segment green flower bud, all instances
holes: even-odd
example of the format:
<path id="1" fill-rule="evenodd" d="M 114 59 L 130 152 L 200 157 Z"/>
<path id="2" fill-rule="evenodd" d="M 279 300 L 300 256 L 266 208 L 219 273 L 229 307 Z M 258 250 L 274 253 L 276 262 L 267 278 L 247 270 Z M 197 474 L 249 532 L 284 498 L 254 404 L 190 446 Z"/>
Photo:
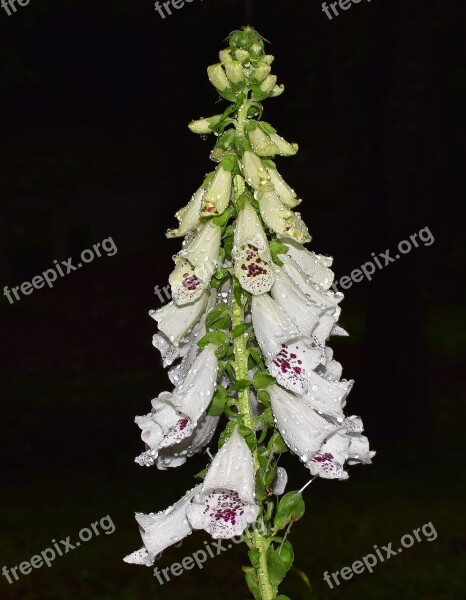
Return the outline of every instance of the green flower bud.
<path id="1" fill-rule="evenodd" d="M 253 57 L 258 58 L 262 56 L 264 51 L 263 52 L 263 47 L 258 43 L 254 43 L 251 47 L 249 51 Z"/>
<path id="2" fill-rule="evenodd" d="M 215 116 L 192 121 L 188 126 L 190 130 L 194 133 L 199 134 L 208 134 L 212 132 L 214 127 L 215 127 L 222 117 L 222 115 L 215 115 Z"/>
<path id="3" fill-rule="evenodd" d="M 280 96 L 284 91 L 285 90 L 285 86 L 282 84 L 280 85 L 276 85 L 273 90 L 271 96 L 274 97 Z"/>
<path id="4" fill-rule="evenodd" d="M 273 62 L 275 58 L 273 55 L 264 55 L 261 60 L 263 62 L 268 65 L 271 65 Z"/>
<path id="5" fill-rule="evenodd" d="M 241 63 L 237 61 L 232 61 L 226 64 L 225 67 L 226 74 L 230 82 L 234 84 L 238 83 L 244 79 L 243 74 L 243 68 Z"/>
<path id="6" fill-rule="evenodd" d="M 230 83 L 221 64 L 220 63 L 213 65 L 209 66 L 207 70 L 209 79 L 210 81 L 219 92 L 223 92 L 230 87 Z"/>
<path id="7" fill-rule="evenodd" d="M 274 89 L 276 85 L 277 80 L 277 76 L 273 75 L 269 75 L 260 86 L 262 92 L 269 94 L 271 94 Z"/>
<path id="8" fill-rule="evenodd" d="M 220 50 L 219 55 L 220 61 L 225 65 L 229 63 L 233 60 L 231 54 L 231 49 L 225 49 L 221 51 Z"/>
<path id="9" fill-rule="evenodd" d="M 244 64 L 250 61 L 250 54 L 246 50 L 240 49 L 235 51 L 235 56 L 236 60 L 237 60 Z"/>
<path id="10" fill-rule="evenodd" d="M 253 76 L 259 83 L 263 82 L 270 73 L 272 68 L 268 65 L 261 63 L 260 63 L 258 67 L 254 70 Z"/>

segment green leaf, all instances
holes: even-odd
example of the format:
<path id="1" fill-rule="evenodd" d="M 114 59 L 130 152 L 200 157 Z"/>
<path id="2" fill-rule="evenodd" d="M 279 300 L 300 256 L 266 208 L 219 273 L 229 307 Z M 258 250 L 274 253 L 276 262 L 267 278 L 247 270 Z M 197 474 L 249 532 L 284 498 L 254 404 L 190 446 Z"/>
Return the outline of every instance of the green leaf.
<path id="1" fill-rule="evenodd" d="M 274 454 L 281 454 L 287 452 L 288 448 L 282 437 L 279 432 L 275 431 L 268 444 L 267 449 L 269 453 Z"/>
<path id="2" fill-rule="evenodd" d="M 211 171 L 213 172 L 208 173 L 205 177 L 201 187 L 202 187 L 205 189 L 206 189 L 213 179 L 215 175 L 215 171 Z"/>
<path id="3" fill-rule="evenodd" d="M 266 425 L 270 426 L 274 426 L 274 418 L 271 407 L 269 405 L 263 412 L 261 416 L 261 418 Z"/>
<path id="4" fill-rule="evenodd" d="M 262 404 L 266 406 L 270 406 L 270 396 L 267 392 L 263 390 L 259 390 L 257 393 L 257 400 Z"/>
<path id="5" fill-rule="evenodd" d="M 232 155 L 228 155 L 224 157 L 223 156 L 221 163 L 225 171 L 232 172 L 235 170 L 236 164 L 236 157 Z"/>
<path id="6" fill-rule="evenodd" d="M 263 371 L 265 371 L 265 365 L 262 354 L 257 348 L 251 347 L 253 348 L 249 348 L 249 351 L 251 356 L 255 362 L 260 368 Z"/>
<path id="7" fill-rule="evenodd" d="M 270 249 L 272 257 L 274 263 L 280 266 L 283 266 L 283 263 L 280 258 L 279 255 L 287 252 L 287 247 L 283 244 L 282 244 L 275 240 L 272 240 L 269 244 Z"/>
<path id="8" fill-rule="evenodd" d="M 231 314 L 229 308 L 224 304 L 220 304 L 210 311 L 207 316 L 206 321 L 206 325 L 209 330 L 212 329 L 216 330 L 227 329 L 231 326 Z"/>
<path id="9" fill-rule="evenodd" d="M 236 382 L 236 375 L 234 369 L 234 365 L 233 367 L 232 361 L 228 361 L 225 366 L 225 370 L 226 370 L 228 375 L 230 379 L 233 384 Z"/>
<path id="10" fill-rule="evenodd" d="M 234 287 L 234 298 L 236 302 L 238 305 L 242 305 L 242 289 L 240 285 L 239 284 L 235 284 Z"/>
<path id="11" fill-rule="evenodd" d="M 274 525 L 276 530 L 280 530 L 287 526 L 290 522 L 294 522 L 300 519 L 303 515 L 305 511 L 305 505 L 301 494 L 296 491 L 292 491 L 285 494 L 281 499 L 277 509 L 277 513 L 275 517 Z"/>
<path id="12" fill-rule="evenodd" d="M 211 404 L 208 411 L 208 416 L 220 416 L 223 412 L 229 396 L 227 390 L 221 385 L 219 385 L 214 396 Z"/>
<path id="13" fill-rule="evenodd" d="M 239 337 L 245 333 L 252 325 L 252 323 L 243 323 L 238 325 L 233 329 L 231 334 L 233 338 L 235 338 Z"/>
<path id="14" fill-rule="evenodd" d="M 231 387 L 230 385 L 230 389 L 236 391 L 241 391 L 247 389 L 251 384 L 250 380 L 244 379 L 240 379 L 235 382 Z"/>
<path id="15" fill-rule="evenodd" d="M 253 548 L 249 550 L 248 555 L 252 565 L 255 569 L 258 569 L 260 565 L 260 554 L 258 549 L 254 548 Z"/>
<path id="16" fill-rule="evenodd" d="M 270 135 L 272 134 L 276 134 L 278 132 L 277 131 L 273 126 L 266 122 L 262 121 L 260 121 L 259 123 L 258 121 L 258 126 L 266 133 Z"/>
<path id="17" fill-rule="evenodd" d="M 246 582 L 251 592 L 256 600 L 261 600 L 261 595 L 258 578 L 256 572 L 253 568 L 249 567 L 243 567 L 243 571 L 245 572 L 245 576 Z"/>
<path id="18" fill-rule="evenodd" d="M 211 223 L 212 223 L 220 227 L 222 227 L 227 223 L 231 216 L 232 212 L 228 207 L 222 214 L 218 216 L 211 219 Z"/>
<path id="19" fill-rule="evenodd" d="M 256 372 L 253 379 L 253 384 L 256 390 L 264 389 L 276 383 L 276 379 L 265 372 Z"/>
<path id="20" fill-rule="evenodd" d="M 285 577 L 293 562 L 294 557 L 292 548 L 290 543 L 285 541 L 283 546 L 275 548 L 271 544 L 269 547 L 267 553 L 267 561 L 270 578 L 273 585 L 278 586 Z"/>
<path id="21" fill-rule="evenodd" d="M 199 340 L 197 344 L 202 349 L 206 348 L 210 343 L 214 344 L 218 346 L 222 345 L 227 344 L 229 340 L 229 335 L 221 331 L 214 331 L 208 333 Z"/>

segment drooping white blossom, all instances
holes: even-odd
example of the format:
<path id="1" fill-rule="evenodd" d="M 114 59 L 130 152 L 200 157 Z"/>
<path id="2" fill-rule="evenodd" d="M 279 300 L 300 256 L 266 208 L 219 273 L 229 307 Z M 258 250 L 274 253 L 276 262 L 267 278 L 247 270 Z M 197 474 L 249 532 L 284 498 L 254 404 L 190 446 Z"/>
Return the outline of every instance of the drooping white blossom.
<path id="1" fill-rule="evenodd" d="M 136 417 L 135 421 L 142 430 L 141 437 L 148 449 L 135 460 L 140 464 L 146 466 L 154 464 L 160 449 L 175 446 L 187 438 L 192 436 L 198 423 L 205 413 L 212 399 L 216 386 L 218 363 L 215 353 L 215 346 L 209 345 L 199 354 L 185 378 L 175 389 L 172 393 L 164 392 L 152 401 L 152 412 L 144 416 Z"/>
<path id="2" fill-rule="evenodd" d="M 269 373 L 276 378 L 278 382 L 286 388 L 297 393 L 304 393 L 310 385 L 310 374 L 321 362 L 325 356 L 321 349 L 313 347 L 311 341 L 302 337 L 298 328 L 279 305 L 267 294 L 253 297 L 251 311 L 254 331 L 259 345 L 264 355 Z"/>
<path id="3" fill-rule="evenodd" d="M 209 285 L 218 263 L 221 235 L 221 228 L 209 222 L 200 228 L 184 246 L 175 258 L 175 268 L 169 278 L 174 302 L 178 305 L 188 304 L 198 299 Z"/>
<path id="4" fill-rule="evenodd" d="M 269 291 L 274 283 L 274 270 L 268 241 L 258 216 L 250 203 L 246 202 L 238 217 L 234 236 L 233 255 L 235 266 L 235 274 L 244 289 L 255 295 Z"/>
<path id="5" fill-rule="evenodd" d="M 308 467 L 312 459 L 320 450 L 326 438 L 338 431 L 339 426 L 332 424 L 312 409 L 300 398 L 276 385 L 268 388 L 273 413 L 278 429 L 286 444 L 294 454 L 298 455 L 301 461 Z"/>
<path id="6" fill-rule="evenodd" d="M 199 485 L 186 493 L 179 501 L 165 510 L 155 513 L 146 514 L 140 513 L 136 513 L 136 518 L 144 545 L 141 549 L 127 556 L 123 559 L 126 563 L 149 566 L 153 565 L 156 556 L 168 547 L 180 541 L 192 533 L 192 528 L 186 516 L 186 511 L 193 497 L 199 492 L 201 485 Z"/>
<path id="7" fill-rule="evenodd" d="M 245 151 L 241 161 L 243 173 L 247 183 L 255 190 L 266 191 L 273 190 L 273 185 L 271 182 L 269 173 L 259 157 L 254 153 L 249 151 Z"/>
<path id="8" fill-rule="evenodd" d="M 229 439 L 225 443 L 214 458 L 209 468 L 203 483 L 187 510 L 187 515 L 190 525 L 195 529 L 204 529 L 215 539 L 227 539 L 243 533 L 245 529 L 257 519 L 259 508 L 255 500 L 255 479 L 253 457 L 244 439 L 235 427 Z"/>
<path id="9" fill-rule="evenodd" d="M 173 347 L 178 347 L 183 337 L 199 319 L 206 308 L 210 295 L 209 291 L 205 291 L 198 299 L 191 303 L 179 306 L 172 301 L 166 305 L 157 310 L 152 310 L 148 313 L 157 323 L 160 332 L 165 336 L 166 340 L 159 340 L 157 343 L 163 353 L 169 351 L 168 341 Z"/>
<path id="10" fill-rule="evenodd" d="M 301 200 L 297 196 L 295 192 L 289 187 L 276 169 L 270 168 L 269 167 L 268 172 L 276 194 L 279 198 L 282 203 L 289 208 L 294 208 L 300 204 Z"/>
<path id="11" fill-rule="evenodd" d="M 333 262 L 332 257 L 319 255 L 306 249 L 303 245 L 291 239 L 285 239 L 281 241 L 288 247 L 287 254 L 294 261 L 305 275 L 314 283 L 327 291 L 331 286 L 334 279 L 334 274 L 330 268 Z"/>

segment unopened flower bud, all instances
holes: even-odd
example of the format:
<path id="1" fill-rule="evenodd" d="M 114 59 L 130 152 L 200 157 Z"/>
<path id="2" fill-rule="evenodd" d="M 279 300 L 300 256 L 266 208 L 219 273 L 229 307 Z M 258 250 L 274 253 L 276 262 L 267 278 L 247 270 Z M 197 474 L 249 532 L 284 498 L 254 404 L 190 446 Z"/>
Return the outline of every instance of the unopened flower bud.
<path id="1" fill-rule="evenodd" d="M 209 66 L 207 70 L 209 79 L 210 81 L 219 92 L 225 91 L 230 85 L 229 81 L 221 64 L 220 63 L 213 65 Z"/>
<path id="2" fill-rule="evenodd" d="M 261 63 L 255 70 L 253 76 L 257 81 L 262 82 L 266 79 L 270 73 L 272 68 L 268 65 Z"/>
<path id="3" fill-rule="evenodd" d="M 193 133 L 200 134 L 207 134 L 211 133 L 216 125 L 221 119 L 222 115 L 216 115 L 209 118 L 205 118 L 197 120 L 191 122 L 188 127 Z"/>
<path id="4" fill-rule="evenodd" d="M 261 56 L 263 53 L 263 49 L 261 45 L 257 43 L 254 43 L 250 48 L 250 52 L 252 56 L 257 58 Z"/>
<path id="5" fill-rule="evenodd" d="M 277 76 L 273 75 L 269 75 L 260 86 L 262 91 L 262 92 L 270 94 L 274 89 L 276 85 L 277 80 Z"/>
<path id="6" fill-rule="evenodd" d="M 266 64 L 271 65 L 273 62 L 275 58 L 273 55 L 264 55 L 260 60 Z"/>
<path id="7" fill-rule="evenodd" d="M 271 96 L 274 97 L 280 96 L 284 91 L 285 90 L 285 86 L 282 84 L 280 85 L 276 85 L 273 90 Z"/>
<path id="8" fill-rule="evenodd" d="M 249 52 L 243 49 L 239 49 L 235 51 L 235 58 L 243 64 L 249 62 L 250 58 L 250 56 Z"/>
<path id="9" fill-rule="evenodd" d="M 220 50 L 219 55 L 220 61 L 225 65 L 229 63 L 233 60 L 231 54 L 231 50 L 229 49 L 225 49 L 221 51 Z"/>
<path id="10" fill-rule="evenodd" d="M 225 67 L 226 74 L 228 78 L 231 83 L 236 84 L 243 80 L 243 68 L 241 63 L 237 61 L 232 61 L 226 64 Z"/>

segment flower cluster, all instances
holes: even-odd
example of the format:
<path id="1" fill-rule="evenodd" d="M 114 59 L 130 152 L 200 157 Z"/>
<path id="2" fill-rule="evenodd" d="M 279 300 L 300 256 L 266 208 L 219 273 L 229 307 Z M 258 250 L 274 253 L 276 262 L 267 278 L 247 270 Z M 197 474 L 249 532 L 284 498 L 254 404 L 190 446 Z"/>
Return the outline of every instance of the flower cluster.
<path id="1" fill-rule="evenodd" d="M 354 381 L 342 379 L 342 367 L 327 344 L 330 337 L 348 335 L 338 324 L 342 294 L 330 290 L 333 281 L 332 258 L 305 249 L 312 237 L 296 208 L 301 201 L 279 172 L 272 157 L 296 155 L 297 145 L 286 142 L 271 125 L 262 120 L 262 100 L 284 92 L 271 72 L 272 56 L 264 53 L 264 40 L 250 27 L 231 34 L 229 47 L 220 52 L 220 62 L 208 68 L 209 79 L 222 97 L 234 103 L 221 114 L 191 122 L 190 129 L 201 135 L 214 134 L 217 140 L 210 157 L 216 164 L 186 206 L 177 212 L 178 227 L 167 232 L 168 237 L 184 237 L 182 248 L 174 258 L 175 267 L 169 279 L 173 302 L 150 313 L 159 326 L 152 343 L 160 352 L 174 389 L 153 399 L 150 413 L 136 418 L 145 447 L 135 462 L 163 470 L 180 466 L 210 444 L 224 416 L 227 424 L 219 439 L 219 450 L 199 477 L 202 481 L 173 506 L 162 512 L 136 515 L 144 546 L 126 558 L 126 562 L 150 565 L 158 553 L 190 534 L 193 529 L 203 529 L 216 539 L 245 534 L 252 566 L 246 569 L 246 580 L 256 600 L 276 598 L 278 586 L 294 560 L 290 543 L 278 533 L 302 516 L 304 507 L 300 492 L 289 492 L 279 501 L 287 483 L 286 471 L 277 465 L 277 457 L 288 450 L 297 455 L 314 477 L 347 479 L 346 465 L 371 462 L 372 453 L 359 416 L 345 416 L 344 408 Z M 261 528 L 250 528 L 257 521 Z"/>

